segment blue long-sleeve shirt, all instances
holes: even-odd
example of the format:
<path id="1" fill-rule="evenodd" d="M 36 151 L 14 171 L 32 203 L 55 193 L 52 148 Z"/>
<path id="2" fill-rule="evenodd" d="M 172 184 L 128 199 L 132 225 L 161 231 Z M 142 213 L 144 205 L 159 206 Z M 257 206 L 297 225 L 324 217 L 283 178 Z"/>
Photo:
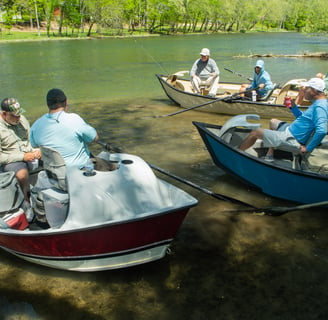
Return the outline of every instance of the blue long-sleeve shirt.
<path id="1" fill-rule="evenodd" d="M 268 92 L 268 91 L 272 90 L 274 86 L 271 80 L 269 73 L 262 68 L 259 74 L 258 74 L 255 72 L 254 71 L 253 81 L 251 85 L 251 88 L 257 88 L 260 84 L 264 84 L 265 85 L 264 88 L 260 89 L 257 89 L 258 94 L 262 97 L 266 95 Z"/>
<path id="2" fill-rule="evenodd" d="M 318 146 L 324 137 L 327 133 L 328 109 L 328 104 L 327 99 L 319 99 L 315 100 L 311 106 L 309 106 L 307 110 L 303 112 L 296 107 L 296 106 L 290 109 L 296 118 L 289 126 L 289 130 L 290 132 L 300 144 L 305 145 L 307 150 L 310 152 L 312 152 L 314 148 Z"/>

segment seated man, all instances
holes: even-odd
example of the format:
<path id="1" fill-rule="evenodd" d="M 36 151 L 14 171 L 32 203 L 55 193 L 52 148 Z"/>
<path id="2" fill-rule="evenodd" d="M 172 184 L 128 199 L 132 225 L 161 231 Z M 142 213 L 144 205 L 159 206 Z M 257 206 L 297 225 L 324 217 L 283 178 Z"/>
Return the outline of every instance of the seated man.
<path id="1" fill-rule="evenodd" d="M 210 58 L 210 52 L 208 48 L 203 48 L 200 53 L 201 57 L 195 61 L 190 72 L 191 80 L 195 93 L 199 94 L 201 93 L 200 86 L 202 84 L 204 84 L 210 88 L 208 96 L 215 97 L 218 88 L 219 78 L 219 70 L 215 61 Z"/>
<path id="2" fill-rule="evenodd" d="M 270 90 L 272 90 L 274 87 L 269 74 L 264 68 L 264 61 L 262 60 L 258 60 L 255 65 L 254 70 L 254 74 L 252 83 L 249 87 L 245 84 L 241 85 L 240 91 L 242 91 L 249 90 L 249 91 L 245 93 L 245 96 L 249 98 L 251 97 L 252 93 L 251 94 L 252 89 L 256 90 L 256 94 L 257 100 L 260 100 L 266 96 Z M 243 96 L 242 93 L 241 96 Z"/>
<path id="3" fill-rule="evenodd" d="M 46 99 L 49 112 L 44 115 L 40 118 L 32 125 L 30 135 L 31 145 L 35 147 L 43 146 L 52 148 L 58 151 L 64 159 L 66 166 L 74 166 L 80 168 L 84 168 L 90 161 L 90 152 L 86 144 L 98 141 L 98 135 L 95 129 L 84 121 L 78 114 L 68 112 L 68 107 L 67 98 L 64 92 L 59 89 L 52 89 L 48 91 Z M 101 159 L 97 158 L 95 169 L 102 170 L 112 170 L 111 164 L 105 163 Z M 106 169 L 102 167 L 107 166 Z"/>
<path id="4" fill-rule="evenodd" d="M 290 109 L 296 118 L 290 125 L 284 126 L 284 129 L 280 130 L 272 130 L 260 128 L 252 131 L 248 136 L 241 144 L 239 148 L 244 151 L 249 148 L 255 143 L 257 139 L 263 139 L 263 147 L 269 147 L 269 152 L 273 148 L 277 148 L 297 154 L 305 155 L 307 153 L 312 152 L 314 148 L 318 146 L 327 133 L 328 109 L 328 103 L 325 95 L 323 92 L 325 87 L 324 80 L 317 78 L 311 78 L 308 82 L 303 84 L 304 86 L 299 95 L 304 95 L 304 98 L 313 103 L 305 112 L 300 111 L 296 105 L 291 107 Z M 276 119 L 274 124 L 273 122 L 269 125 L 278 127 L 279 123 Z M 269 157 L 271 154 L 267 154 Z"/>
<path id="5" fill-rule="evenodd" d="M 32 168 L 31 162 L 41 158 L 40 150 L 32 148 L 29 139 L 30 124 L 22 114 L 24 112 L 19 103 L 15 98 L 4 98 L 1 103 L 0 128 L 0 164 L 3 171 L 14 171 L 18 182 L 20 185 L 24 195 L 23 209 L 24 209 L 29 223 L 33 218 L 33 213 L 29 201 L 29 193 L 30 189 L 29 184 L 29 169 Z"/>

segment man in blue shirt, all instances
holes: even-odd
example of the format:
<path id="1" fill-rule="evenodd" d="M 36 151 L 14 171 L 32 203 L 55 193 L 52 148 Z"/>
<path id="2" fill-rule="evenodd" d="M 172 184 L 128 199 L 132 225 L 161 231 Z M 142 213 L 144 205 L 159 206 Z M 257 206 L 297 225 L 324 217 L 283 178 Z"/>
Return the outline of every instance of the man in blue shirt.
<path id="1" fill-rule="evenodd" d="M 253 80 L 250 86 L 248 86 L 245 84 L 241 85 L 240 91 L 243 91 L 248 90 L 245 94 L 246 97 L 251 98 L 252 92 L 251 94 L 252 89 L 256 90 L 257 98 L 257 100 L 261 100 L 260 99 L 265 97 L 268 93 L 268 92 L 274 88 L 274 86 L 271 80 L 270 74 L 265 70 L 264 65 L 264 61 L 262 60 L 257 60 L 256 65 L 255 63 L 254 71 Z"/>
<path id="2" fill-rule="evenodd" d="M 308 152 L 312 152 L 314 148 L 318 146 L 327 133 L 328 109 L 328 104 L 327 99 L 324 93 L 325 85 L 324 80 L 317 78 L 311 78 L 308 82 L 303 84 L 304 88 L 300 90 L 300 95 L 304 95 L 304 98 L 309 101 L 312 101 L 312 105 L 304 112 L 300 111 L 297 106 L 292 106 L 291 110 L 296 118 L 285 130 L 279 131 L 264 129 L 260 128 L 252 131 L 246 139 L 241 143 L 240 148 L 241 150 L 245 150 L 249 148 L 255 143 L 257 139 L 263 139 L 263 147 L 278 148 L 292 152 L 295 154 L 299 153 L 304 154 Z"/>
<path id="3" fill-rule="evenodd" d="M 195 61 L 190 72 L 191 80 L 195 93 L 201 94 L 200 85 L 204 84 L 206 86 L 210 88 L 209 91 L 208 96 L 215 97 L 217 92 L 219 80 L 219 70 L 216 63 L 210 56 L 210 50 L 206 48 L 203 48 L 200 53 L 200 58 Z"/>
<path id="4" fill-rule="evenodd" d="M 30 133 L 30 142 L 33 147 L 46 146 L 57 150 L 63 158 L 67 166 L 76 166 L 80 168 L 84 167 L 90 157 L 90 152 L 88 149 L 87 144 L 98 140 L 98 135 L 95 129 L 89 125 L 78 115 L 74 113 L 68 113 L 68 105 L 66 96 L 62 90 L 58 89 L 51 89 L 47 94 L 46 100 L 49 112 L 40 118 L 32 125 Z"/>

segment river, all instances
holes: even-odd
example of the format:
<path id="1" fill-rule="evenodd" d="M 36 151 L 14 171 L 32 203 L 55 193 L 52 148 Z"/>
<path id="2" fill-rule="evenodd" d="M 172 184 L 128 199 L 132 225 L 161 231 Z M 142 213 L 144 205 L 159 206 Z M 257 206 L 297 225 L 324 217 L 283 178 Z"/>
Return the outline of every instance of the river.
<path id="1" fill-rule="evenodd" d="M 279 217 L 256 215 L 244 212 L 228 212 L 241 206 L 218 200 L 167 177 L 157 174 L 162 178 L 184 189 L 199 200 L 199 205 L 191 210 L 172 244 L 171 253 L 163 259 L 156 262 L 126 269 L 94 273 L 77 273 L 55 270 L 26 262 L 0 250 L 0 319 L 38 319 L 42 320 L 73 319 L 124 320 L 128 319 L 191 320 L 220 319 L 229 320 L 266 319 L 270 320 L 299 319 L 326 319 L 328 315 L 327 299 L 328 271 L 328 227 L 326 209 L 316 209 L 291 212 Z M 64 89 L 69 99 L 70 111 L 78 113 L 98 130 L 102 140 L 113 143 L 128 153 L 135 154 L 152 163 L 209 189 L 258 206 L 287 204 L 266 196 L 235 180 L 214 166 L 196 130 L 191 124 L 193 120 L 223 124 L 227 117 L 191 111 L 170 118 L 148 118 L 155 115 L 165 114 L 179 110 L 164 94 L 154 75 L 189 69 L 203 47 L 208 47 L 220 67 L 222 80 L 247 81 L 223 69 L 227 67 L 250 78 L 256 58 L 244 57 L 250 54 L 300 54 L 306 52 L 323 52 L 327 50 L 327 38 L 322 36 L 307 36 L 295 33 L 230 34 L 136 38 L 0 43 L 0 56 L 2 64 L 1 97 L 13 96 L 18 98 L 31 122 L 46 112 L 45 95 L 50 88 L 57 87 Z M 312 58 L 264 58 L 267 69 L 276 83 L 283 83 L 290 79 L 309 78 L 319 72 L 327 72 L 327 60 Z M 93 153 L 101 150 L 99 146 L 91 146 Z"/>

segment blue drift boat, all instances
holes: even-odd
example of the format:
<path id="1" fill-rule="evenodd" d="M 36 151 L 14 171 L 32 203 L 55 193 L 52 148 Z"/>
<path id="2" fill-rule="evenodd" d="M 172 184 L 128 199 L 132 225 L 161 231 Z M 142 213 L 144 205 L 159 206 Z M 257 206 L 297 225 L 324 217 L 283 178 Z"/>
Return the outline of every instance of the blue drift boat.
<path id="1" fill-rule="evenodd" d="M 197 122 L 193 122 L 200 134 L 215 164 L 230 174 L 251 186 L 259 189 L 266 194 L 278 198 L 301 203 L 312 203 L 326 201 L 328 200 L 328 139 L 323 141 L 319 147 L 315 149 L 307 159 L 302 159 L 301 157 L 285 151 L 279 150 L 275 150 L 273 162 L 267 162 L 262 157 L 266 154 L 267 148 L 262 147 L 262 141 L 258 140 L 254 146 L 245 151 L 241 151 L 238 147 L 252 129 L 260 127 L 260 123 L 248 122 L 248 120 L 259 120 L 259 115 L 240 115 L 230 119 L 222 126 Z"/>

